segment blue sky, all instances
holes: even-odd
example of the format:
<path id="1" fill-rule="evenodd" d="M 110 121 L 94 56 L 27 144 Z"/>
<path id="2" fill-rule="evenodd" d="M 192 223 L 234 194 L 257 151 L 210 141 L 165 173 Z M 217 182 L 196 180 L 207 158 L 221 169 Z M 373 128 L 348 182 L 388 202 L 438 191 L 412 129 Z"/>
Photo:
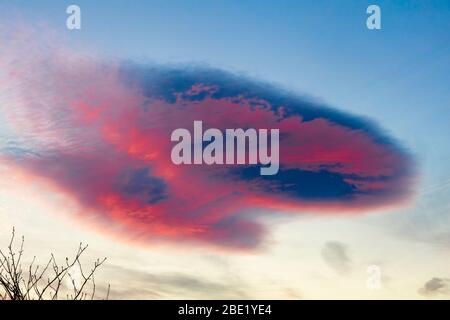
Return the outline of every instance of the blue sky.
<path id="1" fill-rule="evenodd" d="M 98 52 L 118 58 L 155 62 L 208 64 L 274 82 L 305 95 L 337 105 L 346 110 L 371 117 L 381 123 L 417 153 L 424 166 L 444 166 L 447 176 L 449 170 L 445 161 L 450 155 L 447 145 L 450 93 L 448 87 L 449 82 L 450 4 L 446 1 L 377 1 L 382 13 L 382 30 L 371 31 L 366 28 L 366 9 L 371 1 L 282 1 L 278 2 L 232 1 L 136 1 L 130 6 L 127 1 L 112 0 L 102 4 L 90 1 L 0 1 L 0 15 L 7 19 L 18 15 L 31 21 L 44 22 L 66 34 L 68 42 L 81 43 Z M 79 5 L 82 11 L 82 31 L 65 30 L 65 8 L 72 3 Z M 439 180 L 440 172 L 429 172 L 430 178 Z"/>
<path id="2" fill-rule="evenodd" d="M 376 1 L 382 11 L 382 30 L 370 31 L 365 27 L 366 15 L 365 11 L 370 1 L 281 1 L 276 3 L 248 1 L 136 1 L 130 6 L 127 1 L 109 1 L 102 4 L 90 1 L 0 1 L 2 15 L 16 11 L 34 20 L 48 22 L 52 27 L 64 29 L 66 16 L 64 12 L 68 4 L 76 3 L 82 8 L 82 31 L 66 32 L 70 41 L 78 41 L 115 57 L 163 62 L 204 63 L 233 70 L 279 83 L 302 93 L 339 104 L 346 108 L 375 117 L 398 110 L 401 115 L 412 109 L 430 122 L 430 115 L 422 109 L 448 112 L 449 93 L 448 88 L 449 15 L 450 7 L 448 1 Z M 435 117 L 434 122 L 439 126 L 445 117 Z M 398 123 L 394 127 L 408 125 Z"/>

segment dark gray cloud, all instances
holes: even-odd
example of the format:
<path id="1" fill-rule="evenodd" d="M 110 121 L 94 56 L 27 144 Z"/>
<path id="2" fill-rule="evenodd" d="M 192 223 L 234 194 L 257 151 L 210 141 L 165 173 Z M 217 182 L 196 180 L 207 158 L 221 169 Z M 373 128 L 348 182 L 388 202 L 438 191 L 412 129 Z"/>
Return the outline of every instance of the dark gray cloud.
<path id="1" fill-rule="evenodd" d="M 450 295 L 450 279 L 446 278 L 433 277 L 432 279 L 427 281 L 422 288 L 419 289 L 419 293 L 426 296 L 435 295 L 439 294 Z"/>
<path id="2" fill-rule="evenodd" d="M 335 241 L 328 241 L 324 246 L 321 251 L 322 257 L 327 264 L 329 266 L 333 269 L 339 274 L 344 275 L 350 273 L 351 269 L 351 261 L 348 252 L 348 247 L 343 243 Z"/>

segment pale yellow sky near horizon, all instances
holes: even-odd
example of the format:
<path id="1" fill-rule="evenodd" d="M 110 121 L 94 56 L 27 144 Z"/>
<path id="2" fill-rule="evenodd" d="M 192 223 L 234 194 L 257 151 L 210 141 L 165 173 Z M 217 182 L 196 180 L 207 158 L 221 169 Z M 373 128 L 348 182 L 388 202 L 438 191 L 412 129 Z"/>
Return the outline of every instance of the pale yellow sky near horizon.
<path id="1" fill-rule="evenodd" d="M 66 7 L 55 1 L 0 1 L 0 20 L 1 25 L 0 44 L 0 107 L 10 107 L 15 95 L 1 62 L 5 62 L 5 49 L 11 45 L 8 41 L 23 22 L 25 31 L 31 30 L 37 47 L 58 46 L 61 37 L 73 53 L 82 52 L 85 57 L 100 55 L 103 59 L 167 63 L 202 63 L 265 80 L 339 110 L 368 118 L 381 125 L 386 132 L 413 154 L 420 181 L 414 202 L 402 208 L 380 210 L 370 213 L 324 215 L 305 212 L 287 214 L 276 212 L 263 215 L 267 232 L 264 247 L 251 252 L 228 252 L 204 245 L 174 242 L 149 244 L 145 247 L 133 244 L 88 225 L 93 220 L 76 218 L 82 208 L 71 199 L 50 189 L 39 181 L 24 179 L 18 169 L 2 161 L 0 151 L 0 248 L 6 248 L 14 226 L 18 236 L 25 235 L 25 264 L 36 255 L 40 263 L 46 262 L 52 252 L 62 262 L 66 256 L 73 256 L 80 241 L 90 244 L 83 261 L 88 268 L 96 258 L 108 257 L 96 276 L 100 299 L 105 293 L 106 283 L 111 285 L 111 299 L 450 299 L 450 151 L 448 147 L 450 106 L 449 75 L 449 5 L 445 2 L 418 2 L 414 5 L 400 1 L 379 1 L 383 14 L 382 30 L 368 30 L 366 26 L 367 4 L 363 1 L 291 1 L 282 6 L 268 2 L 255 4 L 236 1 L 206 1 L 195 6 L 185 1 L 169 1 L 156 5 L 150 0 L 128 6 L 126 1 L 112 1 L 108 9 L 98 2 L 79 0 L 83 13 L 82 30 L 66 30 Z M 26 138 L 26 134 L 14 136 L 0 111 L 0 148 Z M 27 37 L 25 49 L 11 52 L 11 61 L 25 65 L 15 52 L 23 52 L 22 59 L 39 56 L 41 51 L 29 49 L 30 42 Z M 367 267 L 377 265 L 381 273 L 380 289 L 370 289 L 366 283 L 370 278 Z M 71 59 L 66 53 L 63 61 Z"/>
<path id="2" fill-rule="evenodd" d="M 76 213 L 77 204 L 61 195 L 56 195 L 38 182 L 24 183 L 19 172 L 3 163 L 0 168 L 0 244 L 3 248 L 7 245 L 12 227 L 16 228 L 17 235 L 25 235 L 25 262 L 35 255 L 41 263 L 52 253 L 61 259 L 73 255 L 80 241 L 90 245 L 84 261 L 88 267 L 97 258 L 108 257 L 107 263 L 98 271 L 96 280 L 101 292 L 107 282 L 111 284 L 110 299 L 357 299 L 446 299 L 447 295 L 440 293 L 425 295 L 419 292 L 426 282 L 435 277 L 444 278 L 449 277 L 450 254 L 448 246 L 429 243 L 409 236 L 396 234 L 395 229 L 386 228 L 386 224 L 391 224 L 393 217 L 399 224 L 409 214 L 407 209 L 356 216 L 309 215 L 305 213 L 297 215 L 274 215 L 263 222 L 268 228 L 266 243 L 262 249 L 254 252 L 226 252 L 193 244 L 166 243 L 141 247 L 120 241 L 115 237 L 99 233 L 73 217 Z M 328 243 L 338 243 L 343 249 L 344 261 L 327 261 L 322 255 Z M 370 289 L 367 285 L 369 275 L 366 268 L 372 264 L 380 267 L 382 281 L 379 289 Z"/>

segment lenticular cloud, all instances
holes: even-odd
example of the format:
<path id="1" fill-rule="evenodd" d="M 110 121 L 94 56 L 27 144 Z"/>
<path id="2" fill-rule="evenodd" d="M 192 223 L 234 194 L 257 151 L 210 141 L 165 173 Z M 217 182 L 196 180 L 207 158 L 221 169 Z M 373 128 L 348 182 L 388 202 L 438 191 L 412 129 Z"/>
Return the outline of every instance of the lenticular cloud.
<path id="1" fill-rule="evenodd" d="M 1 113 L 13 135 L 0 150 L 0 158 L 31 176 L 44 180 L 57 190 L 71 196 L 83 209 L 78 219 L 97 218 L 99 228 L 146 244 L 162 240 L 196 242 L 234 248 L 252 248 L 260 245 L 267 227 L 258 223 L 260 216 L 268 212 L 295 214 L 310 212 L 340 214 L 347 212 L 357 213 L 403 202 L 410 193 L 412 166 L 410 157 L 404 149 L 373 122 L 305 99 L 264 82 L 205 67 L 171 67 L 107 61 L 81 55 L 54 45 L 43 45 L 20 34 L 1 43 L 0 76 Z M 171 131 L 178 128 L 191 128 L 194 120 L 202 120 L 204 127 L 222 129 L 231 128 L 280 129 L 280 168 L 277 175 L 261 176 L 257 165 L 174 165 L 170 157 L 173 144 L 170 140 Z"/>

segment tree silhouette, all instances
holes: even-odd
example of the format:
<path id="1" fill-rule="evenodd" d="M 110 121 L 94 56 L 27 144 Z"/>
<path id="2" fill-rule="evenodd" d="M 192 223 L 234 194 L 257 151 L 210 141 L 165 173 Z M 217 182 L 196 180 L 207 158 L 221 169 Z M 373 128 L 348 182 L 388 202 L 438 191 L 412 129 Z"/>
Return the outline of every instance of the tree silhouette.
<path id="1" fill-rule="evenodd" d="M 15 229 L 13 228 L 10 241 L 6 251 L 0 250 L 0 300 L 55 300 L 63 298 L 70 300 L 75 300 L 96 299 L 96 287 L 94 274 L 97 270 L 107 259 L 96 259 L 93 266 L 88 272 L 84 271 L 81 263 L 80 258 L 88 246 L 80 243 L 77 251 L 73 259 L 65 258 L 65 263 L 61 265 L 58 264 L 53 254 L 44 266 L 36 263 L 36 257 L 34 257 L 31 263 L 25 268 L 22 267 L 22 261 L 24 250 L 24 237 L 22 236 L 19 248 L 14 249 L 15 239 Z M 110 287 L 109 284 L 105 299 L 108 299 Z M 75 271 L 78 275 L 79 279 L 75 279 L 74 275 Z"/>

